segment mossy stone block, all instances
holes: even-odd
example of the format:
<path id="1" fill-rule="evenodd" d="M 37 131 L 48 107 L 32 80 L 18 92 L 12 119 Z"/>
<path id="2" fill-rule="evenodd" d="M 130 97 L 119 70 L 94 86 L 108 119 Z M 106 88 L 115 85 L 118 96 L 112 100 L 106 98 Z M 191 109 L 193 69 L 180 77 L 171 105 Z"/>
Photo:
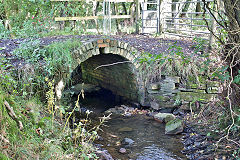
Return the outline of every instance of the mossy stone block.
<path id="1" fill-rule="evenodd" d="M 183 120 L 177 118 L 175 119 L 174 119 L 166 123 L 165 130 L 165 134 L 177 134 L 183 132 L 184 126 Z"/>

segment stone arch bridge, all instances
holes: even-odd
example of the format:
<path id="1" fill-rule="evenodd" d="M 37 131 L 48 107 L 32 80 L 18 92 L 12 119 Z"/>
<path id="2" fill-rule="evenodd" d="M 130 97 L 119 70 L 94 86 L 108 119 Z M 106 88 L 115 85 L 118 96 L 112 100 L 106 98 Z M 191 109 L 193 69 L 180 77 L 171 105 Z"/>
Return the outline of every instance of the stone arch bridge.
<path id="1" fill-rule="evenodd" d="M 129 44 L 118 40 L 106 38 L 95 38 L 83 42 L 81 47 L 74 49 L 72 53 L 73 59 L 75 61 L 74 66 L 71 66 L 74 70 L 72 74 L 73 83 L 75 83 L 80 80 L 80 79 L 86 83 L 94 84 L 109 90 L 115 94 L 125 98 L 133 101 L 140 102 L 144 100 L 144 92 L 143 83 L 141 79 L 140 73 L 138 70 L 140 66 L 136 59 L 140 56 L 141 52 Z"/>
<path id="2" fill-rule="evenodd" d="M 82 43 L 79 48 L 75 48 L 72 52 L 72 56 L 75 64 L 71 67 L 73 71 L 71 74 L 71 80 L 73 85 L 78 84 L 82 82 L 91 84 L 96 85 L 111 91 L 116 95 L 120 96 L 131 101 L 137 102 L 143 105 L 149 105 L 149 94 L 143 80 L 144 79 L 141 68 L 141 63 L 139 63 L 138 58 L 141 56 L 142 52 L 147 52 L 153 54 L 158 54 L 167 53 L 170 46 L 174 44 L 182 46 L 184 53 L 191 53 L 192 51 L 189 46 L 193 43 L 188 41 L 146 37 L 147 36 L 140 36 L 132 37 L 128 35 L 127 37 L 112 36 L 107 38 L 102 36 L 98 37 L 80 37 Z M 159 90 L 157 95 L 164 93 L 170 93 L 170 96 L 172 96 L 172 88 L 169 92 L 169 86 L 174 89 L 175 81 L 171 79 L 167 79 L 162 86 L 163 90 Z"/>
<path id="3" fill-rule="evenodd" d="M 136 61 L 142 52 L 148 52 L 154 54 L 166 53 L 171 45 L 174 44 L 182 47 L 184 53 L 191 54 L 192 50 L 190 46 L 192 46 L 192 42 L 188 40 L 182 40 L 157 38 L 140 35 L 110 36 L 91 35 L 83 35 L 79 36 L 59 36 L 40 38 L 41 45 L 45 46 L 53 42 L 59 42 L 77 38 L 81 44 L 79 48 L 73 48 L 72 52 L 72 56 L 74 60 L 73 66 L 71 66 L 73 72 L 67 74 L 71 74 L 72 85 L 78 84 L 82 80 L 87 83 L 98 85 L 111 91 L 116 94 L 136 102 L 144 103 L 147 95 L 145 95 L 145 90 L 140 69 L 140 64 Z M 23 40 L 21 39 L 13 39 L 9 40 L 0 40 L 0 56 L 5 54 L 7 57 Z M 161 85 L 161 89 L 155 94 L 156 91 L 153 92 L 161 102 L 168 98 L 169 94 L 166 97 L 158 95 L 169 93 L 169 83 L 171 88 L 174 84 L 171 79 L 166 79 Z"/>

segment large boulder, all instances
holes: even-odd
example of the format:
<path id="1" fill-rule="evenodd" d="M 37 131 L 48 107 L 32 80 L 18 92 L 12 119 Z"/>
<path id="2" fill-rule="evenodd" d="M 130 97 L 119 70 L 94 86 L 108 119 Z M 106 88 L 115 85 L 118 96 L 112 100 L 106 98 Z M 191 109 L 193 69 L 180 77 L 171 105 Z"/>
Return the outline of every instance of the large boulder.
<path id="1" fill-rule="evenodd" d="M 175 115 L 174 115 L 170 113 L 158 113 L 154 115 L 154 118 L 158 121 L 163 122 L 167 122 L 176 118 Z"/>
<path id="2" fill-rule="evenodd" d="M 177 118 L 173 120 L 172 120 L 167 123 L 166 122 L 165 129 L 165 134 L 173 135 L 183 132 L 184 126 L 183 120 Z"/>

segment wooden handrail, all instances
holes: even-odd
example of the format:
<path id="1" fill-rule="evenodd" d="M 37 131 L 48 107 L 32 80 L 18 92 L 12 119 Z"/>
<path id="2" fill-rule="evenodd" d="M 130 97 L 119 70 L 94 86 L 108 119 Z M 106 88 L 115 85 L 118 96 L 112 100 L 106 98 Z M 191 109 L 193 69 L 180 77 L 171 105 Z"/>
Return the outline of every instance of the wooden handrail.
<path id="1" fill-rule="evenodd" d="M 104 19 L 104 16 L 87 16 L 85 17 L 55 17 L 55 21 L 60 21 L 75 20 L 85 20 L 100 19 Z M 111 19 L 119 19 L 123 18 L 124 19 L 128 18 L 132 18 L 132 15 L 111 15 Z"/>
<path id="2" fill-rule="evenodd" d="M 134 2 L 134 0 L 107 0 L 107 2 L 113 2 L 117 3 L 124 2 Z M 72 2 L 76 1 L 74 2 L 79 1 L 87 1 L 85 0 L 49 0 L 51 1 L 55 1 L 56 2 L 61 1 L 59 2 L 67 1 L 69 2 L 74 1 Z M 94 1 L 102 2 L 105 0 L 96 0 Z M 91 0 L 93 1 L 95 0 Z"/>

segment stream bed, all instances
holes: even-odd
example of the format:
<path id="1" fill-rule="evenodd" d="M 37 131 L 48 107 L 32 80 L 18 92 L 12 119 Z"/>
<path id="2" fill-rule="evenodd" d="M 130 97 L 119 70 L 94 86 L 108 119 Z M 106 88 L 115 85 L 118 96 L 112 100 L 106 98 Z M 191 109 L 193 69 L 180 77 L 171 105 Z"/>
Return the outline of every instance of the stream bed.
<path id="1" fill-rule="evenodd" d="M 185 155 L 181 153 L 183 146 L 181 142 L 181 135 L 165 135 L 165 125 L 144 114 L 133 114 L 129 116 L 125 116 L 118 114 L 112 114 L 110 120 L 104 124 L 107 126 L 102 126 L 102 130 L 99 134 L 101 138 L 94 143 L 98 144 L 102 148 L 107 150 L 114 159 L 121 160 L 130 160 L 128 159 L 137 160 L 183 160 L 187 159 Z M 82 102 L 84 106 L 88 109 L 93 110 L 95 118 L 102 116 L 103 112 L 112 107 L 120 104 L 113 101 L 115 100 L 109 95 L 107 97 L 106 94 L 102 94 L 97 96 L 95 95 L 91 95 L 86 97 Z M 107 113 L 104 114 L 107 115 Z"/>
<path id="2" fill-rule="evenodd" d="M 138 160 L 179 160 L 186 159 L 185 155 L 181 153 L 183 146 L 180 139 L 181 137 L 180 135 L 176 135 L 172 136 L 164 134 L 164 124 L 160 123 L 145 115 L 134 115 L 126 117 L 119 115 L 112 115 L 110 120 L 106 123 L 107 126 L 103 128 L 103 132 L 99 134 L 103 139 L 102 141 L 98 141 L 98 143 L 102 144 L 102 148 L 106 148 L 114 159 L 118 159 L 125 160 L 129 159 Z M 126 153 L 121 153 L 118 151 L 122 148 L 126 149 Z M 129 144 L 126 141 L 133 142 Z"/>
<path id="3" fill-rule="evenodd" d="M 183 160 L 187 159 L 185 155 L 181 153 L 183 146 L 181 139 L 181 135 L 165 135 L 165 124 L 159 122 L 144 113 L 145 110 L 142 111 L 144 112 L 135 114 L 125 115 L 113 113 L 110 117 L 112 118 L 103 124 L 106 124 L 100 128 L 103 130 L 99 132 L 100 138 L 94 143 L 101 148 L 107 150 L 114 160 L 120 160 Z M 132 107 L 130 102 L 129 104 L 123 100 L 115 100 L 120 98 L 118 98 L 110 92 L 106 90 L 101 89 L 96 92 L 86 93 L 85 98 L 80 100 L 81 106 L 86 109 L 93 111 L 91 118 L 97 120 L 104 115 L 109 115 L 105 111 L 116 106 L 120 106 L 123 104 L 127 104 L 122 106 L 127 106 Z"/>

